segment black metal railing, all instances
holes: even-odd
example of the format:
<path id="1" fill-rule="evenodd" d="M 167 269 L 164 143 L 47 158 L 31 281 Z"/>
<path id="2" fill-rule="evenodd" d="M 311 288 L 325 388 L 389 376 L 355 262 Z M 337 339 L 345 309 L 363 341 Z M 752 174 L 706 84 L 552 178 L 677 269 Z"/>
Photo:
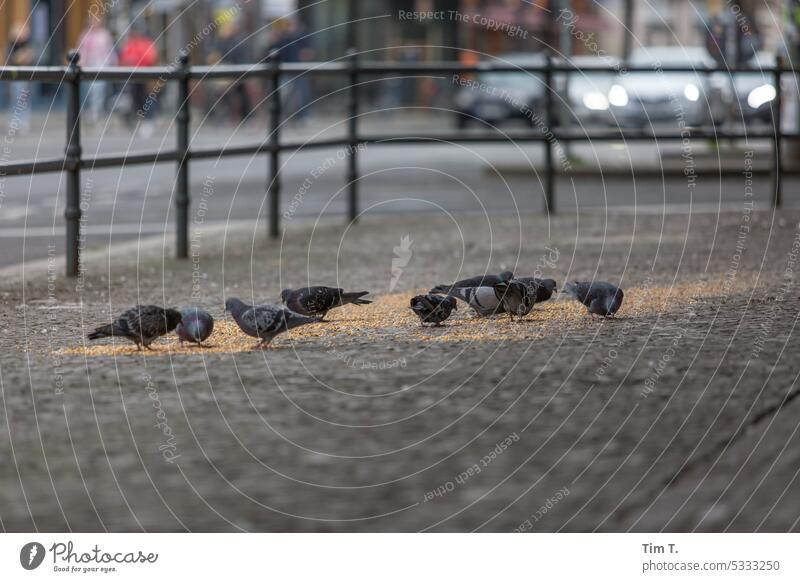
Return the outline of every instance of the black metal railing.
<path id="1" fill-rule="evenodd" d="M 80 68 L 78 52 L 70 51 L 66 67 L 0 67 L 0 81 L 34 81 L 67 83 L 67 139 L 64 157 L 12 162 L 0 164 L 0 177 L 59 172 L 66 173 L 66 275 L 77 276 L 80 268 L 79 243 L 81 169 L 175 162 L 177 169 L 174 200 L 176 209 L 176 256 L 187 258 L 189 250 L 190 162 L 198 159 L 267 154 L 269 161 L 267 188 L 269 203 L 268 233 L 272 238 L 280 235 L 280 153 L 302 149 L 350 146 L 346 173 L 348 220 L 355 221 L 358 215 L 358 146 L 364 144 L 459 143 L 493 143 L 509 141 L 540 142 L 545 147 L 544 192 L 544 211 L 555 212 L 556 176 L 553 151 L 557 142 L 594 141 L 647 141 L 697 139 L 763 139 L 772 141 L 773 171 L 773 205 L 780 206 L 782 199 L 783 168 L 781 150 L 782 139 L 800 137 L 797 133 L 784 132 L 781 127 L 781 80 L 783 74 L 797 72 L 792 68 L 785 68 L 780 57 L 774 67 L 751 69 L 660 67 L 658 72 L 706 74 L 767 73 L 773 75 L 776 91 L 769 131 L 726 131 L 713 127 L 692 127 L 679 132 L 650 132 L 611 128 L 589 132 L 556 125 L 553 73 L 618 73 L 619 67 L 579 67 L 555 63 L 549 57 L 543 66 L 519 66 L 502 63 L 484 63 L 472 65 L 450 62 L 418 63 L 361 62 L 353 48 L 344 59 L 325 63 L 280 63 L 275 53 L 264 64 L 242 65 L 189 66 L 187 57 L 181 57 L 175 67 L 132 68 L 128 67 Z M 544 132 L 536 128 L 502 134 L 455 131 L 393 136 L 364 134 L 359 131 L 359 77 L 387 73 L 421 75 L 428 74 L 518 73 L 522 71 L 542 75 L 545 85 L 544 121 L 550 131 Z M 84 157 L 82 153 L 80 127 L 81 114 L 80 91 L 82 79 L 96 80 L 131 81 L 159 79 L 178 83 L 178 109 L 176 115 L 176 146 L 174 150 L 115 154 Z M 268 134 L 265 141 L 223 148 L 192 148 L 189 142 L 190 112 L 190 80 L 229 79 L 240 80 L 253 77 L 268 78 Z M 280 84 L 282 75 L 289 77 L 300 74 L 347 76 L 347 137 L 335 139 L 319 139 L 308 142 L 280 142 L 281 116 Z M 653 72 L 653 67 L 625 67 L 626 73 Z"/>

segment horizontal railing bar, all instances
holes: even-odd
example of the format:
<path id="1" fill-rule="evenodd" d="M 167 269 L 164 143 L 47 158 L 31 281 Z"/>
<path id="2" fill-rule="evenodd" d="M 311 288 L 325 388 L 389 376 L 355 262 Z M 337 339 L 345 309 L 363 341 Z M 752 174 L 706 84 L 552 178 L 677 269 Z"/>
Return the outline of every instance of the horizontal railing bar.
<path id="1" fill-rule="evenodd" d="M 39 67 L 6 67 L 0 66 L 0 81 L 60 81 L 71 78 L 71 73 L 68 73 L 66 67 L 45 66 Z"/>
<path id="2" fill-rule="evenodd" d="M 738 74 L 756 74 L 799 73 L 800 68 L 788 67 L 738 68 L 715 67 L 663 66 L 657 69 L 651 66 L 627 66 L 623 64 L 602 66 L 581 66 L 566 64 L 554 64 L 549 68 L 545 65 L 515 65 L 499 63 L 484 63 L 476 65 L 467 65 L 455 62 L 409 63 L 379 62 L 360 62 L 353 69 L 344 62 L 329 62 L 279 63 L 278 72 L 283 73 L 320 75 L 356 73 L 361 74 L 406 73 L 443 73 L 450 74 L 527 72 L 542 74 L 546 72 L 583 74 L 602 73 L 614 74 L 623 70 L 627 73 L 651 73 L 655 72 L 709 74 L 715 73 Z M 124 80 L 153 79 L 176 80 L 188 75 L 192 79 L 219 78 L 267 77 L 274 73 L 264 64 L 246 65 L 223 65 L 191 67 L 187 73 L 174 66 L 144 67 L 89 67 L 81 69 L 81 76 L 88 79 L 107 80 Z M 65 67 L 0 67 L 0 81 L 60 81 L 71 78 L 72 73 Z"/>
<path id="3" fill-rule="evenodd" d="M 114 154 L 104 155 L 81 159 L 81 167 L 93 169 L 145 164 L 171 162 L 177 161 L 180 158 L 176 150 L 164 150 L 157 152 L 141 152 L 122 154 Z"/>
<path id="4" fill-rule="evenodd" d="M 60 172 L 69 169 L 69 165 L 66 159 L 62 158 L 50 158 L 32 161 L 30 160 L 0 164 L 0 177 L 31 175 L 47 173 Z"/>
<path id="5" fill-rule="evenodd" d="M 81 75 L 84 79 L 95 80 L 150 80 L 154 79 L 175 80 L 182 78 L 186 74 L 179 69 L 171 66 L 160 66 L 158 67 L 89 67 L 81 68 Z"/>

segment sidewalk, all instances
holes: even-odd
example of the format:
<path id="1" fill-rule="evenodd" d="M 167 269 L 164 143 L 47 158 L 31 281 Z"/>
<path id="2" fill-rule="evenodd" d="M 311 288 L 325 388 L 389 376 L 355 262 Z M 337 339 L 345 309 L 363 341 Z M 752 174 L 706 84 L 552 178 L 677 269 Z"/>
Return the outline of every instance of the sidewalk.
<path id="1" fill-rule="evenodd" d="M 769 213 L 689 214 L 677 216 L 557 217 L 400 216 L 369 218 L 349 228 L 293 224 L 281 244 L 265 242 L 262 227 L 255 232 L 197 232 L 190 261 L 176 261 L 160 243 L 90 259 L 78 294 L 75 285 L 44 265 L 22 282 L 7 280 L 0 285 L 0 384 L 5 430 L 0 430 L 0 515 L 5 530 L 261 531 L 532 530 L 797 530 L 800 511 L 797 363 L 798 294 L 794 275 L 800 212 L 784 211 L 773 219 Z M 593 323 L 577 303 L 561 300 L 540 305 L 521 323 L 475 321 L 462 305 L 444 328 L 421 330 L 406 306 L 410 294 L 456 277 L 508 269 L 558 280 L 598 278 L 620 283 L 627 295 L 618 320 Z M 237 336 L 222 308 L 225 296 L 275 302 L 282 287 L 306 285 L 316 283 L 371 290 L 376 304 L 335 313 L 330 326 L 309 326 L 278 338 L 270 352 L 246 351 L 256 342 Z M 206 307 L 225 333 L 211 341 L 217 349 L 178 349 L 170 339 L 157 343 L 155 353 L 137 354 L 127 345 L 82 348 L 86 331 L 137 302 Z"/>
<path id="2" fill-rule="evenodd" d="M 639 173 L 683 172 L 690 164 L 699 172 L 741 174 L 745 167 L 744 159 L 748 152 L 753 152 L 752 170 L 761 173 L 771 171 L 774 167 L 771 144 L 763 140 L 747 143 L 742 140 L 731 142 L 722 140 L 716 145 L 707 140 L 692 140 L 690 151 L 684 151 L 680 142 L 663 140 L 656 146 L 654 141 L 633 141 L 626 143 L 621 140 L 617 142 L 574 142 L 565 148 L 570 170 L 558 156 L 561 144 L 556 144 L 555 168 L 557 172 L 575 175 L 630 175 L 633 170 Z M 156 120 L 153 136 L 145 137 L 134 133 L 119 119 L 112 117 L 94 126 L 83 124 L 84 154 L 135 151 L 151 149 L 171 149 L 174 144 L 175 120 L 160 115 Z M 65 129 L 65 112 L 56 110 L 47 115 L 35 111 L 31 131 L 17 137 L 11 159 L 18 160 L 41 156 L 58 156 L 63 153 Z M 359 132 L 371 135 L 416 135 L 434 132 L 451 133 L 456 131 L 448 116 L 409 114 L 400 115 L 364 114 L 359 121 Z M 192 109 L 192 147 L 210 147 L 219 145 L 222 135 L 231 147 L 265 139 L 268 131 L 265 118 L 257 116 L 243 125 L 223 125 L 208 122 L 203 111 Z M 346 136 L 346 117 L 332 114 L 312 116 L 310 122 L 301 124 L 289 120 L 282 126 L 281 142 L 289 142 L 342 138 Z M 514 142 L 513 135 L 527 129 L 521 126 L 503 126 L 497 129 L 509 138 L 506 144 L 527 151 L 531 163 L 509 162 L 506 155 L 493 156 L 484 171 L 492 174 L 497 171 L 503 174 L 541 174 L 544 167 L 544 150 L 539 143 Z M 461 131 L 464 136 L 488 133 L 484 129 L 474 128 Z M 6 131 L 1 122 L 0 131 Z"/>

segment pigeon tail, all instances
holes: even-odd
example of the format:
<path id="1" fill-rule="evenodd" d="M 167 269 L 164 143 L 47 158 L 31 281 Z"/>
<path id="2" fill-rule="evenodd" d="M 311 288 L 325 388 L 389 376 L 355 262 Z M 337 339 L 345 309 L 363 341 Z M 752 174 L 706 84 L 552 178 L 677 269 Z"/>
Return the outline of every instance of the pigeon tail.
<path id="1" fill-rule="evenodd" d="M 430 289 L 429 293 L 436 294 L 450 294 L 452 287 L 449 285 L 438 285 Z"/>
<path id="2" fill-rule="evenodd" d="M 367 290 L 362 292 L 341 293 L 341 304 L 344 305 L 346 304 L 363 305 L 372 303 L 372 301 L 364 299 L 360 299 L 369 293 Z"/>

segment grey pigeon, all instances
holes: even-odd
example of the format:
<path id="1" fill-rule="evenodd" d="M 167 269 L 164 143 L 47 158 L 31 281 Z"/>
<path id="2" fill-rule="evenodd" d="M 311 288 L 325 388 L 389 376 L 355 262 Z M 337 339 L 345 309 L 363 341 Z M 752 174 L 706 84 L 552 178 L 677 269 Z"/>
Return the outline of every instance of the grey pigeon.
<path id="1" fill-rule="evenodd" d="M 535 303 L 536 297 L 535 289 L 517 280 L 513 280 L 506 282 L 502 282 L 495 286 L 495 292 L 502 304 L 504 311 L 509 315 L 512 321 L 514 316 L 522 317 L 528 314 L 532 309 Z"/>
<path id="2" fill-rule="evenodd" d="M 457 310 L 457 302 L 454 297 L 431 294 L 414 296 L 410 302 L 410 307 L 415 314 L 420 318 L 421 325 L 428 323 L 433 323 L 436 327 L 440 325 L 449 318 L 453 310 Z"/>
<path id="3" fill-rule="evenodd" d="M 180 312 L 174 309 L 166 309 L 153 305 L 138 305 L 125 311 L 111 324 L 98 327 L 86 337 L 90 340 L 111 337 L 122 337 L 135 343 L 140 351 L 142 346 L 148 349 L 151 343 L 156 339 L 174 330 L 181 321 L 182 316 Z"/>
<path id="4" fill-rule="evenodd" d="M 181 311 L 182 317 L 181 323 L 177 326 L 176 331 L 181 344 L 185 341 L 202 346 L 202 342 L 206 340 L 213 332 L 214 324 L 214 319 L 208 312 L 195 307 L 186 308 Z"/>
<path id="5" fill-rule="evenodd" d="M 584 304 L 593 318 L 597 315 L 605 317 L 612 317 L 618 310 L 622 304 L 624 297 L 623 291 L 617 287 L 607 282 L 572 282 L 566 284 L 565 292 L 569 294 L 577 300 Z"/>
<path id="6" fill-rule="evenodd" d="M 516 281 L 500 282 L 495 288 L 489 286 L 466 288 L 454 288 L 447 294 L 465 301 L 480 316 L 489 316 L 504 313 L 508 313 L 513 319 L 513 315 L 526 315 L 533 306 L 533 300 L 526 286 Z"/>
<path id="7" fill-rule="evenodd" d="M 263 340 L 253 348 L 266 348 L 274 337 L 293 328 L 312 323 L 319 323 L 320 319 L 303 316 L 281 306 L 268 304 L 252 306 L 246 304 L 237 298 L 230 298 L 226 300 L 225 309 L 230 312 L 233 318 L 241 330 L 248 335 Z"/>
<path id="8" fill-rule="evenodd" d="M 507 282 L 513 279 L 515 275 L 510 271 L 505 271 L 497 275 L 482 275 L 460 280 L 452 284 L 438 285 L 431 289 L 430 293 L 448 294 L 453 289 L 467 288 L 494 287 L 500 283 Z"/>
<path id="9" fill-rule="evenodd" d="M 534 277 L 521 277 L 516 280 L 521 282 L 534 289 L 536 297 L 536 303 L 540 303 L 549 300 L 557 289 L 557 282 L 552 279 L 542 279 Z"/>
<path id="10" fill-rule="evenodd" d="M 345 293 L 343 289 L 323 286 L 313 286 L 296 289 L 284 289 L 281 293 L 281 300 L 289 309 L 301 315 L 316 316 L 323 320 L 329 310 L 348 304 L 364 305 L 372 302 L 361 298 L 370 293 L 366 291 Z"/>

